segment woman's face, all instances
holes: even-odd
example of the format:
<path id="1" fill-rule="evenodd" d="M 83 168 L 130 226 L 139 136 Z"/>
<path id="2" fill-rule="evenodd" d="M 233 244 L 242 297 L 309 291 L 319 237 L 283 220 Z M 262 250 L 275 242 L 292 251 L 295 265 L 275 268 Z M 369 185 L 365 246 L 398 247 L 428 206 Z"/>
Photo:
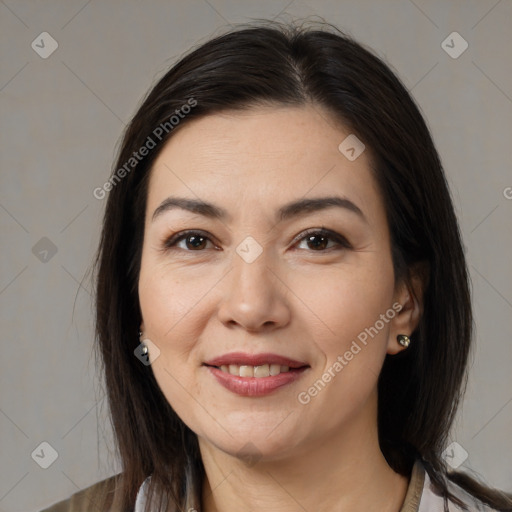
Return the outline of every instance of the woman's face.
<path id="1" fill-rule="evenodd" d="M 368 150 L 358 156 L 349 139 L 340 151 L 339 146 L 350 134 L 334 124 L 324 110 L 311 106 L 300 108 L 276 107 L 206 116 L 184 125 L 167 143 L 153 166 L 148 193 L 139 292 L 145 339 L 150 339 L 151 368 L 164 395 L 182 420 L 204 441 L 230 454 L 253 450 L 263 457 L 278 458 L 347 433 L 355 425 L 376 423 L 376 383 L 386 354 L 399 351 L 396 334 L 411 334 L 405 312 L 397 313 L 408 291 L 395 288 L 389 234 L 383 203 L 370 170 Z M 200 201 L 212 206 L 186 208 Z M 331 203 L 310 201 L 331 197 Z M 180 198 L 181 208 L 168 200 Z M 304 202 L 295 208 L 288 205 Z"/>

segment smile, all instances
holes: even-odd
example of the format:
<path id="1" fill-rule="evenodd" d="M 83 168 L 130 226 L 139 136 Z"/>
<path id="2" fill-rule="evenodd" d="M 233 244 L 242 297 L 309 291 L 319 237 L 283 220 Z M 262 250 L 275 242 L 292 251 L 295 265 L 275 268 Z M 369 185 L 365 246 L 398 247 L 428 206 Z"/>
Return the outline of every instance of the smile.
<path id="1" fill-rule="evenodd" d="M 242 374 L 254 372 L 254 367 L 250 366 L 244 366 L 230 365 L 223 369 L 212 366 L 205 365 L 205 366 L 218 383 L 226 389 L 239 396 L 254 397 L 258 397 L 267 395 L 291 384 L 301 378 L 304 373 L 309 369 L 309 366 L 304 366 L 300 368 L 293 368 L 283 367 L 283 372 L 279 366 L 279 372 L 274 375 L 270 375 L 270 367 L 275 365 L 263 365 L 255 367 L 256 373 L 260 376 L 239 376 Z M 237 374 L 233 374 L 229 372 L 230 367 L 233 367 L 233 372 L 237 372 Z M 269 369 L 258 370 L 262 367 L 269 366 Z M 268 376 L 260 375 L 269 372 Z"/>
<path id="2" fill-rule="evenodd" d="M 231 392 L 243 396 L 263 396 L 292 383 L 299 379 L 310 366 L 306 363 L 273 354 L 261 354 L 253 355 L 241 353 L 232 353 L 211 360 L 204 364 L 216 381 Z"/>

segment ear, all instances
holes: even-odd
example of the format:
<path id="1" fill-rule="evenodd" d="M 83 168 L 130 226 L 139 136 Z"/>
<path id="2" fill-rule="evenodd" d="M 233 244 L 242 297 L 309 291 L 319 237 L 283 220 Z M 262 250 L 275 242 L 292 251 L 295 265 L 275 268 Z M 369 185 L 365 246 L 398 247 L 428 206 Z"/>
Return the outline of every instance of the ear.
<path id="1" fill-rule="evenodd" d="M 409 283 L 405 278 L 396 285 L 393 304 L 399 304 L 401 308 L 395 317 L 390 321 L 390 325 L 387 352 L 389 354 L 396 354 L 406 349 L 398 343 L 397 338 L 398 334 L 404 334 L 410 337 L 418 325 L 423 313 L 424 295 L 428 283 L 429 269 L 428 262 L 422 262 L 414 265 L 409 268 Z"/>

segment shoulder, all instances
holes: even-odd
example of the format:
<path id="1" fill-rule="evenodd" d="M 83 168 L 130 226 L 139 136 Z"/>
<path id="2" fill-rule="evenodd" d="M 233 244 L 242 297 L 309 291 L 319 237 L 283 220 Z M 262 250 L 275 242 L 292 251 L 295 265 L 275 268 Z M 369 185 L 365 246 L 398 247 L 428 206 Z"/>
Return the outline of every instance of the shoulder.
<path id="1" fill-rule="evenodd" d="M 54 504 L 49 507 L 42 510 L 39 512 L 84 512 L 92 510 L 110 511 L 112 505 L 114 494 L 118 484 L 121 474 L 117 474 L 106 479 L 100 481 L 88 487 L 83 489 L 64 500 Z"/>

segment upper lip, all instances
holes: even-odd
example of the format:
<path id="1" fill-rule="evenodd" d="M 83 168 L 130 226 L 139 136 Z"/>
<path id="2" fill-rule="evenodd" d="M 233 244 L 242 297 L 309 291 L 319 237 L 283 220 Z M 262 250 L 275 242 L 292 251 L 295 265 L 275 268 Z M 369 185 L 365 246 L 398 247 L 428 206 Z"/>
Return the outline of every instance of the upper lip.
<path id="1" fill-rule="evenodd" d="M 307 363 L 295 360 L 288 357 L 270 353 L 251 354 L 239 352 L 232 352 L 206 361 L 204 364 L 211 366 L 236 365 L 260 366 L 264 364 L 278 364 L 290 367 L 291 368 L 300 368 L 305 366 L 309 366 Z"/>

